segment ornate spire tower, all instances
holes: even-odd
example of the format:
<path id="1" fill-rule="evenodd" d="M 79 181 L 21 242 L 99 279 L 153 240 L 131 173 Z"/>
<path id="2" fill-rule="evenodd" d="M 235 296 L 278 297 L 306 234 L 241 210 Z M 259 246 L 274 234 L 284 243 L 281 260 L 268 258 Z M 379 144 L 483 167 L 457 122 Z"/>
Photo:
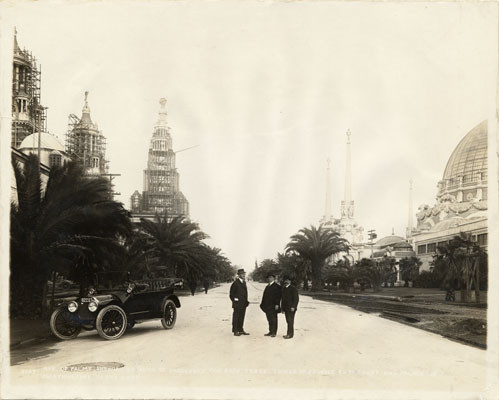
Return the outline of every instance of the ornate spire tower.
<path id="1" fill-rule="evenodd" d="M 351 143 L 350 139 L 351 135 L 350 130 L 347 131 L 346 156 L 345 179 L 345 186 L 344 199 L 341 203 L 341 217 L 338 225 L 339 229 L 338 230 L 341 236 L 349 241 L 351 245 L 362 243 L 363 238 L 362 234 L 363 230 L 354 220 L 354 202 L 352 198 L 351 181 L 351 158 L 350 147 Z"/>
<path id="2" fill-rule="evenodd" d="M 351 185 L 351 167 L 350 138 L 351 134 L 350 130 L 347 131 L 346 156 L 345 178 L 344 187 L 344 199 L 341 203 L 341 219 L 354 219 L 354 201 L 352 200 Z"/>
<path id="3" fill-rule="evenodd" d="M 105 158 L 106 144 L 106 139 L 98 128 L 98 125 L 92 121 L 90 114 L 90 108 L 88 104 L 88 90 L 85 94 L 81 118 L 73 114 L 69 115 L 69 124 L 68 131 L 66 135 L 66 152 L 77 159 L 81 163 L 87 175 L 105 175 L 108 171 L 108 166 Z"/>
<path id="4" fill-rule="evenodd" d="M 26 137 L 36 132 L 46 132 L 46 108 L 40 104 L 41 94 L 41 70 L 35 57 L 26 49 L 22 50 L 19 46 L 17 39 L 17 30 L 15 29 L 14 33 L 13 66 L 12 97 L 12 108 L 11 147 L 18 148 Z"/>
<path id="5" fill-rule="evenodd" d="M 153 215 L 157 213 L 162 214 L 166 213 L 171 217 L 180 215 L 189 216 L 189 203 L 185 197 L 179 189 L 179 174 L 176 168 L 175 163 L 176 155 L 172 148 L 172 140 L 169 127 L 167 122 L 166 99 L 161 98 L 159 102 L 160 106 L 157 123 L 154 128 L 149 150 L 147 168 L 144 172 L 144 183 L 142 196 L 137 190 L 131 197 L 132 213 L 148 214 Z"/>

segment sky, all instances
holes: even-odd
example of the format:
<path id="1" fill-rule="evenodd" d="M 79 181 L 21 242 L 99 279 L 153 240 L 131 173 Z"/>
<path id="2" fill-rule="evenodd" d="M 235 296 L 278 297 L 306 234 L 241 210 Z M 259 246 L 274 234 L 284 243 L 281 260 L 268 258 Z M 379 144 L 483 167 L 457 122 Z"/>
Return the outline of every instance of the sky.
<path id="1" fill-rule="evenodd" d="M 136 190 L 141 191 L 149 144 L 158 113 L 160 97 L 166 98 L 174 150 L 197 146 L 176 155 L 181 189 L 190 202 L 190 217 L 210 236 L 209 243 L 222 249 L 233 263 L 251 269 L 255 263 L 283 251 L 290 237 L 302 227 L 319 224 L 325 208 L 326 158 L 332 159 L 332 215 L 338 218 L 344 187 L 346 130 L 351 130 L 352 186 L 356 220 L 366 230 L 375 229 L 380 238 L 393 232 L 404 237 L 408 219 L 409 178 L 413 180 L 414 215 L 420 204 L 434 204 L 437 186 L 449 157 L 461 138 L 476 125 L 493 115 L 497 65 L 497 13 L 494 3 L 252 2 L 120 2 L 35 2 L 3 4 L 3 34 L 11 35 L 16 25 L 19 45 L 33 51 L 42 68 L 42 103 L 48 107 L 48 130 L 64 141 L 69 114 L 81 115 L 85 90 L 89 92 L 91 115 L 106 138 L 110 172 L 122 175 L 114 180 L 121 201 L 128 207 L 130 195 Z"/>

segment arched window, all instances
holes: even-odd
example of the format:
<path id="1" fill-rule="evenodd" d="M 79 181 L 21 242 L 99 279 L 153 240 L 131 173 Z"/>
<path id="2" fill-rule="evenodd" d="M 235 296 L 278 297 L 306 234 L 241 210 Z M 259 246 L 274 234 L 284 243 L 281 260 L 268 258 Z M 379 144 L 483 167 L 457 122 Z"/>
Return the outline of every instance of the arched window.
<path id="1" fill-rule="evenodd" d="M 49 158 L 50 167 L 56 167 L 61 166 L 61 164 L 62 158 L 60 154 L 51 154 Z"/>

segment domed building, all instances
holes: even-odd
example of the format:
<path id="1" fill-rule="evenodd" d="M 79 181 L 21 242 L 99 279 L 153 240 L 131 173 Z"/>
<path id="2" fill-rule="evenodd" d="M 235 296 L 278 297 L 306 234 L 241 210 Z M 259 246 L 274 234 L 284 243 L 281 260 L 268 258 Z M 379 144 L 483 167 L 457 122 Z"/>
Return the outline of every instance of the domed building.
<path id="1" fill-rule="evenodd" d="M 59 166 L 70 159 L 65 152 L 64 146 L 60 140 L 55 136 L 45 132 L 39 133 L 37 132 L 24 138 L 19 147 L 19 151 L 26 155 L 33 154 L 38 154 L 38 146 L 40 143 L 40 162 L 50 168 L 54 166 Z"/>
<path id="2" fill-rule="evenodd" d="M 438 246 L 448 241 L 461 232 L 471 233 L 472 237 L 482 246 L 486 248 L 487 244 L 487 185 L 488 173 L 487 142 L 488 136 L 487 121 L 483 121 L 464 136 L 450 156 L 443 174 L 442 180 L 438 182 L 437 203 L 432 206 L 425 204 L 420 206 L 417 213 L 417 227 L 412 233 L 412 239 L 418 256 L 423 262 L 422 269 L 428 269 Z"/>
<path id="3" fill-rule="evenodd" d="M 11 154 L 18 164 L 23 168 L 29 154 L 34 154 L 38 155 L 38 151 L 40 151 L 40 176 L 43 189 L 47 183 L 51 167 L 62 165 L 65 161 L 69 161 L 69 156 L 65 153 L 63 143 L 55 136 L 45 132 L 39 133 L 37 132 L 25 137 L 19 145 L 19 148 L 11 148 Z M 11 202 L 17 203 L 17 186 L 13 167 L 11 170 Z"/>
<path id="4" fill-rule="evenodd" d="M 375 260 L 379 260 L 386 256 L 394 258 L 397 271 L 396 281 L 395 286 L 401 286 L 405 282 L 401 281 L 399 265 L 399 261 L 404 258 L 408 258 L 416 255 L 410 243 L 405 238 L 393 234 L 378 240 L 373 246 L 373 251 L 372 258 Z"/>

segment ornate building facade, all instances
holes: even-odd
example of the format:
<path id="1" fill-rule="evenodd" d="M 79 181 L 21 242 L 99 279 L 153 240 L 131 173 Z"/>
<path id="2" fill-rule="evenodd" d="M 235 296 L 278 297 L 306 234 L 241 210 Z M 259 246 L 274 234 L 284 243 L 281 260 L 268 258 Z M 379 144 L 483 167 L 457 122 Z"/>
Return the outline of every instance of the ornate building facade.
<path id="1" fill-rule="evenodd" d="M 14 36 L 13 78 L 12 87 L 12 120 L 11 147 L 18 148 L 26 137 L 36 132 L 46 132 L 45 121 L 46 123 L 45 108 L 40 104 L 41 90 L 41 73 L 35 57 L 26 49 L 22 50 L 19 46 L 16 32 Z"/>
<path id="2" fill-rule="evenodd" d="M 151 217 L 157 214 L 162 214 L 166 213 L 170 216 L 189 216 L 189 203 L 179 188 L 179 174 L 175 166 L 176 155 L 172 148 L 172 138 L 170 132 L 170 128 L 167 123 L 166 99 L 162 98 L 160 101 L 160 107 L 158 120 L 154 128 L 149 150 L 148 155 L 147 167 L 144 171 L 144 177 L 143 190 L 142 194 L 136 190 L 131 197 L 131 210 L 133 215 L 136 219 L 140 217 Z"/>
<path id="3" fill-rule="evenodd" d="M 88 92 L 85 92 L 84 106 L 82 110 L 82 115 L 80 119 L 72 113 L 69 118 L 68 130 L 66 136 L 66 152 L 73 158 L 81 163 L 87 175 L 96 176 L 108 175 L 108 166 L 105 158 L 106 140 L 102 133 L 98 128 L 98 125 L 92 121 L 90 114 L 90 109 L 88 103 Z"/>
<path id="4" fill-rule="evenodd" d="M 487 245 L 488 220 L 487 215 L 487 193 L 488 171 L 487 143 L 488 137 L 487 121 L 483 121 L 464 136 L 450 156 L 443 174 L 442 180 L 438 182 L 437 201 L 433 206 L 426 204 L 420 206 L 416 215 L 417 219 L 417 227 L 411 231 L 412 240 L 418 256 L 423 262 L 422 269 L 428 269 L 439 245 L 451 239 L 461 232 L 470 233 L 473 239 L 486 249 Z"/>

